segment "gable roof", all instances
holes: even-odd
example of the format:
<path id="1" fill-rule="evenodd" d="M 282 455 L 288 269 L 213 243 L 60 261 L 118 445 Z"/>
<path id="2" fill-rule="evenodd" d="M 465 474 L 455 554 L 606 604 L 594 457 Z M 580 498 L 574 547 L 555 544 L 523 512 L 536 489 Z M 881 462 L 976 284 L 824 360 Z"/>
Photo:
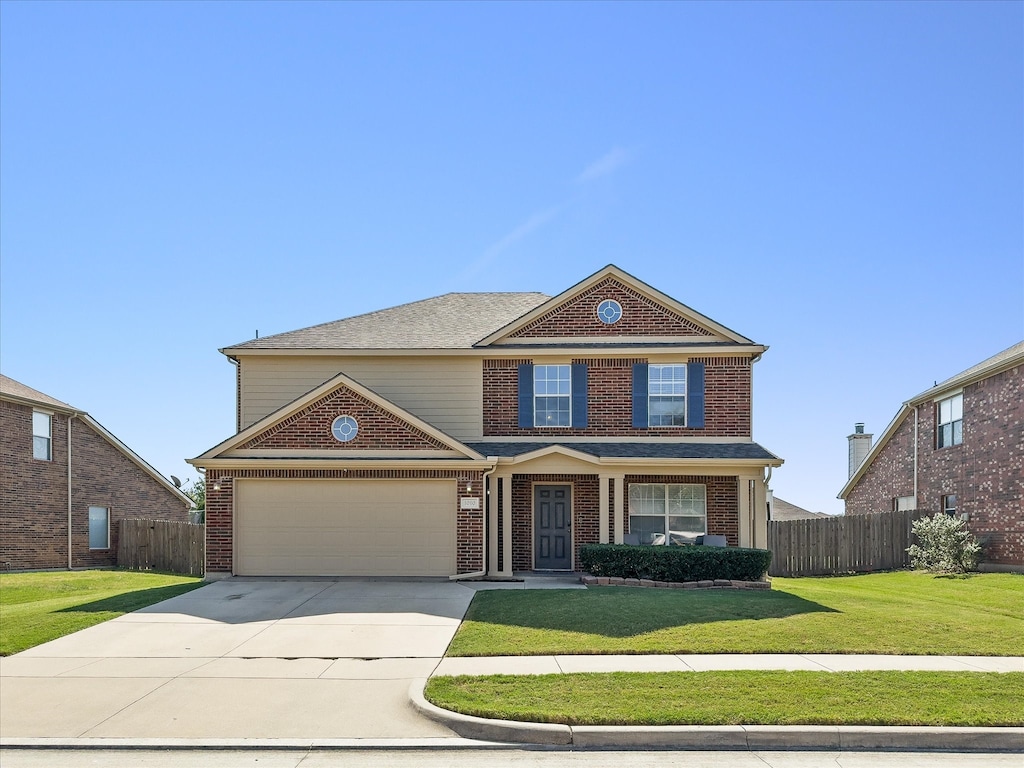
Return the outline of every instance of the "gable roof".
<path id="1" fill-rule="evenodd" d="M 824 513 L 810 511 L 793 504 L 782 499 L 777 496 L 773 496 L 772 505 L 771 519 L 780 521 L 819 518 L 826 518 L 831 516 Z"/>
<path id="2" fill-rule="evenodd" d="M 524 314 L 480 340 L 477 346 L 488 346 L 510 337 L 533 322 L 570 302 L 576 297 L 606 279 L 612 278 L 656 303 L 665 307 L 681 317 L 710 332 L 721 340 L 738 344 L 750 345 L 754 342 L 654 288 L 614 265 L 610 264 L 558 295 L 534 307 Z"/>
<path id="3" fill-rule="evenodd" d="M 947 394 L 952 395 L 965 387 L 1017 366 L 1024 364 L 1024 341 L 1021 341 L 950 378 L 916 395 L 905 402 L 865 457 L 861 464 L 840 491 L 836 498 L 845 500 L 873 462 L 875 458 L 892 437 L 900 426 L 913 412 L 915 407 L 927 402 L 938 399 Z"/>
<path id="4" fill-rule="evenodd" d="M 238 350 L 307 349 L 469 349 L 481 338 L 506 325 L 548 299 L 547 295 L 540 293 L 449 293 L 444 295 L 401 305 L 289 332 L 259 338 L 222 349 L 225 354 Z"/>
<path id="5" fill-rule="evenodd" d="M 0 373 L 0 398 L 25 405 L 36 406 L 73 416 L 80 419 L 146 473 L 191 507 L 194 501 L 178 488 L 125 444 L 117 438 L 86 412 L 25 385 Z"/>
<path id="6" fill-rule="evenodd" d="M 219 459 L 230 451 L 239 449 L 254 438 L 293 416 L 327 395 L 343 387 L 370 401 L 383 410 L 442 444 L 465 459 L 480 460 L 484 458 L 473 449 L 387 399 L 343 373 L 339 373 L 327 381 L 266 416 L 235 435 L 188 462 L 197 466 L 205 466 L 207 461 Z M 354 458 L 340 452 L 337 458 Z"/>

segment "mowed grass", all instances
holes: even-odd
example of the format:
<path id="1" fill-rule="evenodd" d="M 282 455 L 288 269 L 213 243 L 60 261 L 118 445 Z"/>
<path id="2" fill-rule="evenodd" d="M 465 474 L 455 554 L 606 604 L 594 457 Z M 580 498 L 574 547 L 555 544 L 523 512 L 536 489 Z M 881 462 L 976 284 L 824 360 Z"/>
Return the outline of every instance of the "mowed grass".
<path id="1" fill-rule="evenodd" d="M 479 717 L 576 725 L 785 725 L 1024 726 L 1024 673 L 916 672 L 842 672 L 723 671 L 713 672 L 568 674 L 535 676 L 437 677 L 429 679 L 425 697 L 440 707 Z"/>
<path id="2" fill-rule="evenodd" d="M 9 655 L 192 590 L 205 584 L 200 578 L 145 572 L 98 570 L 88 571 L 0 574 L 0 657 Z"/>
<path id="3" fill-rule="evenodd" d="M 828 578 L 774 579 L 771 591 L 694 590 L 603 587 L 580 590 L 499 590 L 478 592 L 448 651 L 449 656 L 677 653 L 833 653 L 931 655 L 1024 655 L 1024 576 L 1016 574 L 974 574 L 956 579 L 909 571 Z"/>

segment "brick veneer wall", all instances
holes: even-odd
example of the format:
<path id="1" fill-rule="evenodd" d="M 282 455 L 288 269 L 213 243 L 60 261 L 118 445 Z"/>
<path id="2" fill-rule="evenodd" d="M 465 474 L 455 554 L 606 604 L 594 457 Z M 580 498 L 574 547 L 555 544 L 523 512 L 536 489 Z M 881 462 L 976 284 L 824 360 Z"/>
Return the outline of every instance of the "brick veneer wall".
<path id="1" fill-rule="evenodd" d="M 941 511 L 943 495 L 957 495 L 958 513 L 969 514 L 969 529 L 986 542 L 985 560 L 996 564 L 1024 565 L 1024 408 L 1022 404 L 1021 370 L 1020 366 L 964 388 L 963 442 L 959 445 L 936 449 L 936 406 L 932 402 L 918 406 L 918 509 Z M 891 510 L 894 497 L 912 496 L 914 492 L 913 452 L 914 446 L 914 416 L 911 412 L 881 450 L 846 499 L 846 514 L 866 514 Z"/>
<path id="2" fill-rule="evenodd" d="M 533 570 L 533 485 L 538 484 L 572 484 L 572 533 L 575 562 L 579 561 L 579 550 L 582 545 L 599 542 L 599 484 L 597 475 L 563 474 L 525 474 L 512 476 L 512 520 L 513 552 L 512 565 L 515 572 Z"/>
<path id="3" fill-rule="evenodd" d="M 3 467 L 2 496 L 0 503 L 0 567 L 14 569 L 67 568 L 67 415 L 54 414 L 51 421 L 51 462 L 32 459 L 32 407 L 0 400 L 0 461 Z M 76 419 L 72 426 L 72 567 L 103 567 L 116 565 L 120 520 L 128 517 L 188 521 L 188 507 L 172 492 L 140 468 L 84 422 Z M 88 511 L 90 506 L 110 508 L 110 549 L 89 550 Z"/>
<path id="4" fill-rule="evenodd" d="M 691 436 L 748 437 L 751 433 L 751 360 L 743 357 L 694 357 L 689 361 L 705 363 L 705 428 L 634 428 L 632 424 L 632 365 L 647 362 L 647 358 L 577 358 L 572 362 L 587 364 L 588 424 L 587 428 L 519 428 L 518 423 L 518 365 L 534 362 L 529 359 L 484 359 L 483 364 L 484 436 L 648 436 L 667 436 L 684 438 Z"/>
<path id="5" fill-rule="evenodd" d="M 629 533 L 629 513 L 628 504 L 630 483 L 663 483 L 702 484 L 706 486 L 707 520 L 707 534 L 712 535 L 725 535 L 729 546 L 739 546 L 739 486 L 737 477 L 721 476 L 669 475 L 627 475 L 624 480 L 624 502 L 625 531 Z"/>
<path id="6" fill-rule="evenodd" d="M 670 336 L 712 336 L 710 332 L 609 276 L 567 303 L 553 309 L 512 334 L 508 338 L 594 336 Z M 623 309 L 622 319 L 611 325 L 601 322 L 596 313 L 599 303 L 606 299 L 614 299 Z"/>
<path id="7" fill-rule="evenodd" d="M 319 399 L 243 444 L 240 448 L 279 449 L 323 449 L 345 451 L 373 449 L 419 450 L 446 450 L 448 446 L 382 408 L 378 405 L 345 387 L 341 387 Z M 332 422 L 341 415 L 353 416 L 359 426 L 355 439 L 341 443 L 332 435 Z"/>
<path id="8" fill-rule="evenodd" d="M 478 510 L 462 510 L 456 501 L 456 564 L 458 573 L 468 573 L 483 570 L 483 493 L 482 472 L 474 470 L 408 470 L 312 469 L 302 470 L 208 469 L 207 474 L 206 526 L 206 572 L 230 573 L 233 569 L 233 512 L 234 480 L 249 478 L 362 479 L 449 479 L 457 481 L 457 497 L 475 497 L 480 499 Z M 472 484 L 472 491 L 467 490 L 467 484 Z"/>

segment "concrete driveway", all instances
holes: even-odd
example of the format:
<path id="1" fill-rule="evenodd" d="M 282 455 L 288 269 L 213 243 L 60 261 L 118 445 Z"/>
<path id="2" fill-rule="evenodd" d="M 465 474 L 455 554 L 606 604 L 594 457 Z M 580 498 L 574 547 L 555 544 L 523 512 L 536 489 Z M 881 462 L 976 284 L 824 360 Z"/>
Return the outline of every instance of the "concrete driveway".
<path id="1" fill-rule="evenodd" d="M 471 588 L 444 580 L 231 578 L 0 660 L 0 738 L 138 738 L 171 739 L 306 738 L 454 738 L 452 731 L 415 713 L 408 700 L 411 679 L 429 676 L 442 657 L 475 592 Z"/>

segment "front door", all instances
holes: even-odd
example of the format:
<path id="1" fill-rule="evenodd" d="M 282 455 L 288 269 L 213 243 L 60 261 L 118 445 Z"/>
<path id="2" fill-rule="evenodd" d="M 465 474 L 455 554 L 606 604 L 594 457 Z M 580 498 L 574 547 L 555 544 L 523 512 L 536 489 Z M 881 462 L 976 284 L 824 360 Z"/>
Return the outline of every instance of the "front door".
<path id="1" fill-rule="evenodd" d="M 534 489 L 535 543 L 535 555 L 534 568 L 540 570 L 570 570 L 572 566 L 571 559 L 572 538 L 571 533 L 571 485 L 536 485 Z"/>

